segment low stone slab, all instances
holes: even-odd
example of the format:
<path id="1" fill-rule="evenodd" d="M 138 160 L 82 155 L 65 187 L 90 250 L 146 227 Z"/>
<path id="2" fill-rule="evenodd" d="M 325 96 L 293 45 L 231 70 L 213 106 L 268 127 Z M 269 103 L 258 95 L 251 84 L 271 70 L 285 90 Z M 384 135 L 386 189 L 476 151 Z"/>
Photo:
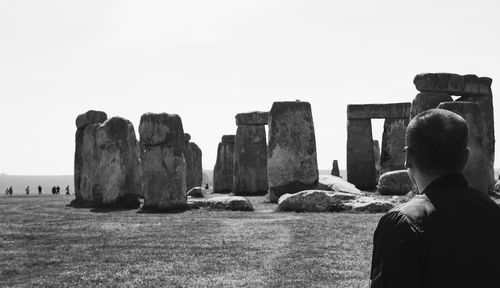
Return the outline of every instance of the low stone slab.
<path id="1" fill-rule="evenodd" d="M 351 212 L 374 213 L 384 213 L 390 210 L 396 206 L 391 202 L 386 200 L 382 200 L 376 199 L 372 197 L 359 197 L 354 201 L 345 203 L 346 208 L 350 208 Z"/>
<path id="2" fill-rule="evenodd" d="M 351 104 L 347 106 L 347 120 L 360 119 L 385 118 L 409 118 L 410 114 L 411 104 L 410 102 L 406 102 L 402 103 L 376 104 Z"/>
<path id="3" fill-rule="evenodd" d="M 285 194 L 280 197 L 278 201 L 278 210 L 281 211 L 308 212 L 334 212 L 345 211 L 344 202 L 348 200 L 354 200 L 357 196 L 350 193 L 337 192 L 321 190 L 307 190 L 292 194 Z"/>
<path id="4" fill-rule="evenodd" d="M 97 123 L 101 123 L 105 122 L 107 118 L 107 114 L 106 113 L 101 111 L 90 110 L 85 113 L 78 115 L 76 119 L 76 125 L 78 129 L 82 129 L 91 124 Z"/>
<path id="5" fill-rule="evenodd" d="M 203 198 L 205 196 L 201 187 L 192 187 L 186 194 L 186 196 L 189 196 L 195 198 Z"/>
<path id="6" fill-rule="evenodd" d="M 318 183 L 315 189 L 322 190 L 338 192 L 343 192 L 352 194 L 360 196 L 364 194 L 352 184 L 339 177 L 332 175 L 320 174 L 318 179 Z"/>
<path id="7" fill-rule="evenodd" d="M 348 193 L 319 190 L 307 190 L 292 194 L 286 194 L 280 197 L 278 204 L 278 211 L 311 212 L 342 212 L 365 213 L 381 213 L 386 212 L 393 208 L 395 205 L 389 201 L 376 199 L 368 196 L 359 196 Z"/>
<path id="8" fill-rule="evenodd" d="M 212 209 L 220 210 L 241 211 L 254 211 L 253 207 L 249 200 L 243 197 L 239 196 L 218 196 L 208 199 L 198 200 L 190 199 L 188 205 L 194 208 L 198 208 L 202 207 Z"/>
<path id="9" fill-rule="evenodd" d="M 269 112 L 262 112 L 256 111 L 254 112 L 240 113 L 235 116 L 236 120 L 236 124 L 237 126 L 242 125 L 267 125 L 269 120 Z"/>
<path id="10" fill-rule="evenodd" d="M 394 171 L 387 172 L 381 175 L 377 187 L 378 192 L 382 195 L 404 195 L 408 193 L 408 192 L 412 190 L 412 183 L 407 171 L 408 170 L 396 170 Z"/>
<path id="11" fill-rule="evenodd" d="M 421 92 L 430 92 L 447 93 L 453 95 L 461 96 L 484 95 L 489 95 L 491 92 L 491 87 L 492 79 L 487 77 L 479 77 L 475 75 L 461 75 L 449 73 L 425 73 L 416 75 L 413 82 L 417 90 Z"/>

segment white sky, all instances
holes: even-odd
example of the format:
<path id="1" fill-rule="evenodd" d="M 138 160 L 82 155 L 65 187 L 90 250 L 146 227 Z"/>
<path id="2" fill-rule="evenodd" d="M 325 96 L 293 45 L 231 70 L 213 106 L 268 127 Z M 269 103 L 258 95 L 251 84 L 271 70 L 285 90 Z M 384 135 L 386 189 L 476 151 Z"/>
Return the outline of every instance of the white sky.
<path id="1" fill-rule="evenodd" d="M 311 103 L 315 123 L 319 169 L 330 169 L 332 160 L 337 158 L 341 167 L 345 167 L 346 141 L 346 105 L 352 103 L 386 103 L 411 101 L 417 92 L 412 82 L 414 75 L 423 72 L 448 72 L 493 77 L 493 94 L 499 93 L 496 80 L 500 78 L 500 6 L 498 1 L 462 1 L 458 0 L 432 1 L 362 1 L 356 0 L 334 1 L 235 1 L 200 0 L 196 1 L 140 1 L 0 0 L 0 173 L 15 174 L 72 174 L 73 170 L 75 119 L 77 115 L 90 109 L 103 110 L 110 116 L 122 116 L 132 121 L 137 130 L 140 117 L 145 111 L 175 113 L 182 117 L 184 129 L 203 150 L 203 168 L 213 170 L 218 142 L 223 134 L 234 134 L 236 130 L 234 117 L 237 113 L 256 110 L 269 110 L 273 101 L 300 99 Z M 375 121 L 374 138 L 381 138 L 382 121 Z M 499 110 L 495 109 L 495 122 L 499 124 Z"/>

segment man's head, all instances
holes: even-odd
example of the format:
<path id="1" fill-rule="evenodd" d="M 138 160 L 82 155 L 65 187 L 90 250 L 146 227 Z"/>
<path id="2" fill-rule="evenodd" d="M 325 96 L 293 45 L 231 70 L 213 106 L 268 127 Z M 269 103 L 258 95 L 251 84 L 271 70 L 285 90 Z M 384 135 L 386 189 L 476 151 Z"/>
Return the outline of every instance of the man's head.
<path id="1" fill-rule="evenodd" d="M 468 128 L 464 119 L 456 113 L 447 110 L 439 109 L 431 109 L 416 115 L 407 127 L 405 140 L 406 144 L 406 166 L 411 169 L 415 168 L 421 172 L 432 175 L 447 175 L 461 172 L 466 165 L 469 152 L 467 147 L 468 139 Z"/>

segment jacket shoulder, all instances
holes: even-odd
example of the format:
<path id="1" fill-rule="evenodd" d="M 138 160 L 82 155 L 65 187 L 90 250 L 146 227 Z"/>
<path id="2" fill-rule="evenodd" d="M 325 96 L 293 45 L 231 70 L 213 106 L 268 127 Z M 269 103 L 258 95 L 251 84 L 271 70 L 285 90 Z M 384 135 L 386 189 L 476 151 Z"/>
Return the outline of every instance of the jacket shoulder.
<path id="1" fill-rule="evenodd" d="M 430 200 L 426 195 L 417 195 L 409 201 L 390 210 L 389 213 L 394 213 L 399 214 L 408 219 L 414 227 L 412 227 L 416 229 L 421 232 L 424 230 L 425 222 L 435 210 L 435 207 Z"/>

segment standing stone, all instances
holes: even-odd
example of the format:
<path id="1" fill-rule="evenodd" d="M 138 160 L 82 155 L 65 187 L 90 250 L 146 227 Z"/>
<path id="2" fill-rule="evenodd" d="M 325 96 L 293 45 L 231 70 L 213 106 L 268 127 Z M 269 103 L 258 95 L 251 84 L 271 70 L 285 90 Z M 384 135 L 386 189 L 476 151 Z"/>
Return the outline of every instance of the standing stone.
<path id="1" fill-rule="evenodd" d="M 405 161 L 403 149 L 405 146 L 405 136 L 406 128 L 408 124 L 409 120 L 407 119 L 385 119 L 384 123 L 384 127 L 382 139 L 382 149 L 380 158 L 381 174 L 384 174 L 385 172 L 397 170 L 404 169 L 404 161 Z"/>
<path id="2" fill-rule="evenodd" d="M 132 123 L 124 118 L 118 117 L 112 117 L 97 128 L 96 135 L 96 139 L 99 151 L 99 159 L 96 171 L 96 180 L 93 189 L 93 194 L 102 199 L 102 203 L 106 205 L 124 207 L 140 207 L 139 197 L 142 196 L 141 191 L 141 170 L 139 156 L 139 146 Z"/>
<path id="3" fill-rule="evenodd" d="M 443 93 L 426 92 L 422 92 L 418 94 L 413 100 L 411 106 L 410 115 L 410 119 L 412 119 L 418 114 L 425 111 L 430 109 L 437 108 L 441 102 L 452 102 L 453 98 L 449 94 Z"/>
<path id="4" fill-rule="evenodd" d="M 203 182 L 202 159 L 202 152 L 200 148 L 194 143 L 188 141 L 191 139 L 190 135 L 186 133 L 185 136 L 185 142 L 186 140 L 185 147 L 184 155 L 186 162 L 186 187 L 187 191 L 194 187 L 198 187 L 202 186 Z"/>
<path id="5" fill-rule="evenodd" d="M 267 149 L 265 125 L 238 125 L 235 139 L 234 150 L 233 183 L 233 193 L 236 195 L 255 195 L 266 194 L 268 186 L 267 171 Z"/>
<path id="6" fill-rule="evenodd" d="M 375 167 L 377 183 L 381 173 L 381 167 L 380 162 L 381 154 L 379 142 L 378 140 L 373 140 L 373 147 L 374 155 Z"/>
<path id="7" fill-rule="evenodd" d="M 93 193 L 93 189 L 97 176 L 96 172 L 97 170 L 99 158 L 99 151 L 96 140 L 97 128 L 101 125 L 98 123 L 87 125 L 87 127 L 83 130 L 83 136 L 81 150 L 82 163 L 80 177 L 80 183 L 77 195 L 75 188 L 76 199 L 77 201 L 81 199 L 83 204 L 98 205 L 102 203 L 102 199 Z"/>
<path id="8" fill-rule="evenodd" d="M 95 137 L 96 135 L 96 128 L 107 119 L 106 112 L 90 110 L 85 113 L 81 114 L 77 117 L 75 122 L 77 129 L 75 137 L 74 172 L 74 178 L 75 200 L 71 203 L 74 205 L 80 205 L 84 202 L 91 203 L 93 202 L 92 195 L 92 184 L 94 180 L 93 172 L 97 164 L 97 153 Z"/>
<path id="9" fill-rule="evenodd" d="M 337 160 L 333 160 L 332 166 L 331 175 L 335 176 L 340 177 L 340 173 L 339 169 L 338 162 Z"/>
<path id="10" fill-rule="evenodd" d="M 268 160 L 268 177 L 270 193 L 270 201 L 276 203 L 281 195 L 288 193 L 294 193 L 315 187 L 318 181 L 318 173 L 316 147 L 313 119 L 310 104 L 306 102 L 294 101 L 296 102 L 274 102 L 269 117 L 269 137 Z"/>
<path id="11" fill-rule="evenodd" d="M 468 161 L 463 173 L 469 184 L 469 186 L 477 189 L 487 194 L 489 193 L 489 180 L 487 152 L 485 140 L 486 136 L 485 135 L 484 124 L 481 115 L 480 105 L 477 103 L 456 101 L 458 102 L 450 102 L 442 103 L 437 107 L 440 109 L 444 109 L 455 112 L 464 118 L 467 123 L 469 129 L 468 140 L 468 145 L 471 150 Z"/>
<path id="12" fill-rule="evenodd" d="M 354 184 L 358 189 L 367 190 L 375 189 L 377 184 L 376 177 L 375 162 L 372 133 L 371 119 L 350 119 L 347 123 L 347 178 L 348 182 Z"/>
<path id="13" fill-rule="evenodd" d="M 162 114 L 147 113 L 142 115 L 139 128 L 141 151 L 141 162 L 143 174 L 142 181 L 142 188 L 144 195 L 144 204 L 143 209 L 183 209 L 187 206 L 186 191 L 186 164 L 183 153 L 185 148 L 185 141 L 183 128 L 181 118 L 175 114 L 160 113 Z"/>
<path id="14" fill-rule="evenodd" d="M 234 151 L 235 135 L 223 135 L 221 141 L 218 146 L 216 163 L 214 167 L 213 178 L 213 187 L 214 193 L 229 193 L 232 191 L 233 183 L 233 171 Z"/>

